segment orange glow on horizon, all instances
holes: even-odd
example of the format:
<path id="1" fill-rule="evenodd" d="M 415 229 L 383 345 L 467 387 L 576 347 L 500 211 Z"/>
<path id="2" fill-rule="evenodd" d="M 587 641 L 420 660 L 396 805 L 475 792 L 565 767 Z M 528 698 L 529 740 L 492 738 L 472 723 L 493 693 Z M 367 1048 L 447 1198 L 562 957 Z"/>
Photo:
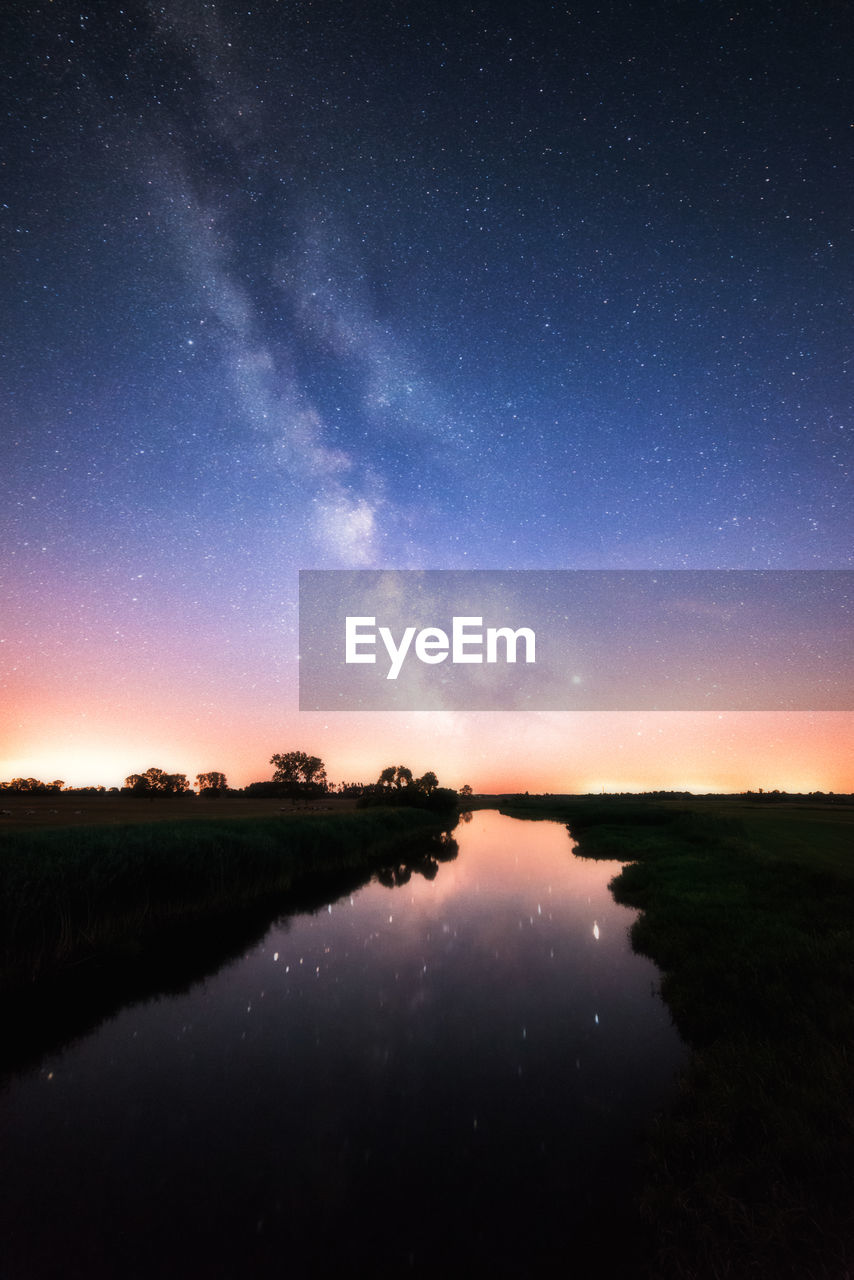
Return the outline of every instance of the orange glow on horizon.
<path id="1" fill-rule="evenodd" d="M 235 787 L 272 777 L 271 755 L 298 748 L 323 758 L 330 781 L 373 782 L 389 764 L 405 764 L 417 774 L 433 769 L 442 784 L 487 793 L 676 790 L 731 792 L 763 790 L 854 792 L 854 712 L 299 712 L 290 619 L 285 610 L 273 632 L 260 630 L 252 645 L 229 643 L 217 627 L 180 627 L 166 609 L 122 627 L 83 628 L 82 619 L 100 616 L 99 582 L 75 583 L 74 610 L 60 588 L 41 597 L 32 625 L 40 640 L 34 649 L 30 632 L 9 633 L 4 643 L 3 718 L 0 728 L 0 780 L 29 776 L 77 785 L 121 786 L 126 776 L 154 766 L 186 774 L 192 784 L 197 773 L 219 769 Z"/>
<path id="2" fill-rule="evenodd" d="M 226 718 L 212 708 L 194 714 L 188 700 L 174 701 L 167 711 L 125 703 L 123 716 L 113 716 L 103 702 L 87 716 L 71 700 L 24 718 L 7 733 L 0 765 L 0 780 L 32 776 L 47 782 L 60 777 L 70 785 L 121 786 L 127 775 L 154 766 L 186 774 L 192 784 L 197 773 L 218 768 L 235 787 L 272 777 L 271 754 L 298 748 L 322 757 L 331 782 L 372 782 L 387 764 L 405 763 L 417 774 L 433 768 L 442 784 L 457 787 L 467 783 L 479 793 L 571 793 L 662 790 L 727 793 L 759 790 L 853 792 L 854 784 L 854 713 L 763 712 L 595 713 L 290 713 L 231 706 Z"/>

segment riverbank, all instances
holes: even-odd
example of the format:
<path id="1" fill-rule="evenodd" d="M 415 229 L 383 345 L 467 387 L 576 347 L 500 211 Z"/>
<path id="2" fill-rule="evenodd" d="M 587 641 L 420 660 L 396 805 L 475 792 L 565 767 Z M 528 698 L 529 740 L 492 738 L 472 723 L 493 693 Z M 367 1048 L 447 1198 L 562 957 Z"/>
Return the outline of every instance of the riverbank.
<path id="1" fill-rule="evenodd" d="M 311 874 L 344 870 L 385 858 L 396 848 L 437 838 L 447 824 L 420 810 L 379 809 L 362 812 L 291 814 L 280 816 L 184 820 L 7 831 L 3 836 L 0 866 L 0 990 L 14 990 L 112 947 L 122 946 L 201 915 L 245 905 L 266 894 L 287 890 Z"/>
<path id="2" fill-rule="evenodd" d="M 631 934 L 634 947 L 654 960 L 663 971 L 662 994 L 692 1055 L 675 1107 L 660 1118 L 650 1150 L 642 1210 L 654 1249 L 647 1274 L 657 1280 L 709 1280 L 772 1276 L 794 1280 L 840 1280 L 854 1269 L 854 1226 L 850 1190 L 854 1182 L 854 1085 L 851 1068 L 854 1020 L 854 808 L 842 805 L 751 806 L 733 801 L 682 800 L 662 804 L 607 798 L 532 799 L 504 810 L 517 816 L 560 818 L 578 841 L 579 856 L 617 858 L 629 863 L 610 885 L 617 901 L 642 910 Z"/>

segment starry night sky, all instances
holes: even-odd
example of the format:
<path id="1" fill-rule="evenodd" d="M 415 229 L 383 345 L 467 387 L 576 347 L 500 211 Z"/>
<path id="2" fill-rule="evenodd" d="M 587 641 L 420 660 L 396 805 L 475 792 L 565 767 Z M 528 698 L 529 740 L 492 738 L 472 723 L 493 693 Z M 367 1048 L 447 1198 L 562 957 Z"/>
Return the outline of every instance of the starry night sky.
<path id="1" fill-rule="evenodd" d="M 323 756 L 331 778 L 372 778 L 395 757 L 475 788 L 575 790 L 602 785 L 853 789 L 852 716 L 326 716 L 297 712 L 297 573 L 300 568 L 852 568 L 851 440 L 852 178 L 851 10 L 844 4 L 603 3 L 559 4 L 247 3 L 79 4 L 46 0 L 6 11 L 2 161 L 2 604 L 0 772 L 113 784 L 151 764 L 188 773 L 223 768 L 235 785 L 270 775 L 269 754 L 298 747 Z"/>

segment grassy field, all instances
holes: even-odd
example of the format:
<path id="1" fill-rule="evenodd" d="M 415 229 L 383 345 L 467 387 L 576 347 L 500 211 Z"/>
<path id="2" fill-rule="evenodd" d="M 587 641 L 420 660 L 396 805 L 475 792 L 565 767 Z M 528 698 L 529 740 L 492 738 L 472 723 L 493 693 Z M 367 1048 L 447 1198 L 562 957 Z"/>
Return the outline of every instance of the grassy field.
<path id="1" fill-rule="evenodd" d="M 310 803 L 277 799 L 228 796 L 214 799 L 200 798 L 194 794 L 147 799 L 108 793 L 78 796 L 63 793 L 26 795 L 5 793 L 0 794 L 0 848 L 4 832 L 52 827 L 73 827 L 109 824 L 128 824 L 268 817 L 282 817 L 308 812 L 342 813 L 356 809 L 355 799 L 339 796 L 322 797 Z"/>
<path id="2" fill-rule="evenodd" d="M 632 932 L 633 947 L 654 959 L 663 972 L 662 993 L 692 1054 L 675 1106 L 658 1123 L 652 1143 L 642 1210 L 649 1229 L 651 1260 L 646 1273 L 656 1280 L 765 1280 L 842 1280 L 854 1271 L 854 805 L 802 802 L 767 804 L 726 799 L 696 799 L 655 802 L 568 798 L 528 801 L 508 813 L 565 820 L 583 856 L 617 858 L 629 863 L 611 884 L 617 900 L 642 910 Z"/>

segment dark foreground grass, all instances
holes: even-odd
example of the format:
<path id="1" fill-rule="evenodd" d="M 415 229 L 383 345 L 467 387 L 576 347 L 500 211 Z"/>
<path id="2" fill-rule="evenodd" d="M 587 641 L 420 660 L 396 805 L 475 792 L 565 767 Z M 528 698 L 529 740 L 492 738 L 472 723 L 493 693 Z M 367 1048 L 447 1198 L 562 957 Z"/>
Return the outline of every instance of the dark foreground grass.
<path id="1" fill-rule="evenodd" d="M 650 956 L 663 971 L 662 992 L 681 1034 L 693 1052 L 674 1107 L 656 1123 L 641 1210 L 649 1230 L 651 1257 L 646 1273 L 657 1280 L 735 1280 L 777 1277 L 793 1280 L 839 1280 L 854 1275 L 854 882 L 851 872 L 851 812 L 840 808 L 836 816 L 799 809 L 788 835 L 783 813 L 717 811 L 709 802 L 684 808 L 615 801 L 567 801 L 559 810 L 530 806 L 527 815 L 561 817 L 579 842 L 579 855 L 631 860 L 611 886 L 617 901 L 642 909 L 631 935 L 635 949 Z"/>
<path id="2" fill-rule="evenodd" d="M 441 829 L 436 817 L 420 811 L 384 809 L 359 813 L 280 818 L 163 822 L 123 826 L 83 827 L 7 833 L 0 848 L 0 989 L 16 989 L 103 950 L 206 913 L 238 907 L 269 893 L 287 890 L 313 873 L 341 871 L 381 857 L 405 842 Z"/>

